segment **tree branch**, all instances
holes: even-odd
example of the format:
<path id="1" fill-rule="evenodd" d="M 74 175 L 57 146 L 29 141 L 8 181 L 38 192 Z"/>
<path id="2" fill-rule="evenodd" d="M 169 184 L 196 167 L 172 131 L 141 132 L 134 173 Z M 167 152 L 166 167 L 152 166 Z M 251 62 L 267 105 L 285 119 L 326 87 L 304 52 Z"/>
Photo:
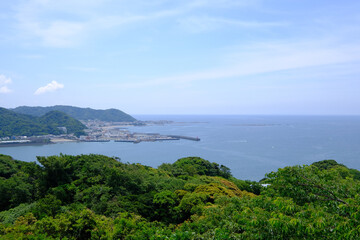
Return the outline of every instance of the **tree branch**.
<path id="1" fill-rule="evenodd" d="M 313 184 L 309 184 L 298 182 L 297 183 L 298 185 L 310 187 L 317 188 L 326 192 L 327 192 L 327 194 L 313 193 L 314 194 L 318 196 L 321 196 L 329 198 L 323 200 L 331 200 L 343 203 L 344 204 L 348 205 L 348 203 L 343 200 L 339 198 L 331 191 L 319 185 L 317 185 L 312 181 L 304 176 L 300 176 L 302 177 L 307 181 Z"/>

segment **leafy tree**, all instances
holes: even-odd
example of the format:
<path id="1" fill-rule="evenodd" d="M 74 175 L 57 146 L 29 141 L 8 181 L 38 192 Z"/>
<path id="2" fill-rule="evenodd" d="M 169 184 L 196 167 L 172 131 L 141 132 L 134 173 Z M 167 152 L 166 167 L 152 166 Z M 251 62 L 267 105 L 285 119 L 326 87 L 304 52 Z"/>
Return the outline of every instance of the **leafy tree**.
<path id="1" fill-rule="evenodd" d="M 44 168 L 43 177 L 43 185 L 44 183 L 46 189 L 69 183 L 72 181 L 73 173 L 74 170 L 71 165 L 68 158 L 65 156 L 52 156 L 48 157 L 37 157 L 38 162 L 42 164 Z"/>
<path id="2" fill-rule="evenodd" d="M 175 193 L 168 190 L 166 190 L 161 192 L 154 195 L 153 202 L 155 204 L 155 208 L 154 219 L 162 221 L 166 223 L 174 223 L 178 221 L 179 213 L 177 212 L 175 207 L 179 204 L 179 199 L 177 195 Z"/>
<path id="3" fill-rule="evenodd" d="M 183 158 L 172 164 L 164 164 L 157 169 L 139 164 L 120 163 L 119 159 L 94 154 L 74 156 L 62 155 L 38 158 L 41 165 L 13 160 L 10 156 L 0 155 L 0 234 L 2 239 L 360 239 L 360 182 L 357 177 L 357 170 L 348 168 L 333 161 L 322 161 L 309 166 L 300 166 L 286 167 L 268 174 L 266 180 L 268 187 L 262 187 L 260 183 L 231 177 L 226 178 L 226 169 L 221 170 L 221 166 L 199 158 Z"/>
<path id="4" fill-rule="evenodd" d="M 315 166 L 322 170 L 328 170 L 335 167 L 342 167 L 348 170 L 343 172 L 345 175 L 349 175 L 349 174 L 355 179 L 360 181 L 360 171 L 355 169 L 350 169 L 345 166 L 345 165 L 337 163 L 335 160 L 325 160 L 321 161 L 315 162 L 314 163 L 310 165 Z M 345 177 L 344 175 L 343 177 Z"/>
<path id="5" fill-rule="evenodd" d="M 287 167 L 271 173 L 267 174 L 268 179 L 267 182 L 271 184 L 264 193 L 270 196 L 275 196 L 290 197 L 297 203 L 301 205 L 308 203 L 315 202 L 336 209 L 341 204 L 348 204 L 346 198 L 354 197 L 360 188 L 360 184 L 352 179 L 344 179 L 342 175 L 344 171 L 348 171 L 346 168 L 342 167 L 331 168 L 330 170 L 321 170 L 314 166 L 296 166 L 292 167 Z"/>
<path id="6" fill-rule="evenodd" d="M 216 163 L 212 163 L 208 161 L 198 157 L 189 157 L 183 158 L 178 160 L 174 163 L 172 165 L 166 164 L 161 165 L 159 168 L 167 171 L 171 171 L 172 175 L 177 176 L 190 176 L 199 175 L 216 176 L 220 176 L 226 178 L 230 178 L 231 176 L 230 169 L 223 165 L 220 166 Z"/>
<path id="7" fill-rule="evenodd" d="M 35 187 L 30 180 L 28 175 L 22 172 L 13 175 L 7 179 L 0 179 L 0 211 L 6 210 L 19 205 L 19 204 L 29 202 L 34 199 Z"/>
<path id="8" fill-rule="evenodd" d="M 334 160 L 324 160 L 316 162 L 315 162 L 310 165 L 315 166 L 321 170 L 328 170 L 334 167 L 340 166 L 345 167 L 343 164 L 339 164 Z"/>
<path id="9" fill-rule="evenodd" d="M 62 202 L 53 195 L 47 195 L 46 197 L 39 200 L 37 202 L 32 211 L 34 215 L 37 219 L 40 219 L 44 217 L 49 216 L 53 217 L 59 212 L 61 208 Z"/>
<path id="10" fill-rule="evenodd" d="M 10 210 L 0 212 L 0 222 L 2 222 L 4 224 L 13 224 L 18 218 L 27 214 L 31 212 L 36 204 L 36 202 L 32 202 L 34 203 L 23 203 L 19 205 L 16 207 L 9 209 Z"/>

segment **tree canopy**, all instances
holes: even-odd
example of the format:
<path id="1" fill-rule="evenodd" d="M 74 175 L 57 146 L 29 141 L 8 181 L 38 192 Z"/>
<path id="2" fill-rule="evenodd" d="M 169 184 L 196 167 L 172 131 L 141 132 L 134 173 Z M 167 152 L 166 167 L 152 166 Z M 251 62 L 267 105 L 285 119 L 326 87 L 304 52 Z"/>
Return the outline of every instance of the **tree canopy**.
<path id="1" fill-rule="evenodd" d="M 358 239 L 360 235 L 360 194 L 360 183 L 357 177 L 358 171 L 332 161 L 327 160 L 310 165 L 286 167 L 266 175 L 264 182 L 268 184 L 265 188 L 260 183 L 233 178 L 228 168 L 197 157 L 182 158 L 172 164 L 162 164 L 158 169 L 138 164 L 123 163 L 117 158 L 91 154 L 75 156 L 63 155 L 37 158 L 40 164 L 17 161 L 6 155 L 0 155 L 0 234 L 3 239 L 237 239 Z"/>

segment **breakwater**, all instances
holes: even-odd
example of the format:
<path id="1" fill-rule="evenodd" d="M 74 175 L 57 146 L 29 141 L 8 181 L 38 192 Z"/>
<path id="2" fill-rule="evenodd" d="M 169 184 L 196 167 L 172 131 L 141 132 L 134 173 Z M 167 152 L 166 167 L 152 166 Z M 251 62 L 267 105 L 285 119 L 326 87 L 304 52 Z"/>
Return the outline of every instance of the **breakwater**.
<path id="1" fill-rule="evenodd" d="M 87 140 L 80 140 L 83 142 L 110 142 L 110 140 L 108 139 L 91 139 Z"/>
<path id="2" fill-rule="evenodd" d="M 200 138 L 196 137 L 183 136 L 177 135 L 167 135 L 170 137 L 181 139 L 183 139 L 195 141 L 200 141 Z"/>

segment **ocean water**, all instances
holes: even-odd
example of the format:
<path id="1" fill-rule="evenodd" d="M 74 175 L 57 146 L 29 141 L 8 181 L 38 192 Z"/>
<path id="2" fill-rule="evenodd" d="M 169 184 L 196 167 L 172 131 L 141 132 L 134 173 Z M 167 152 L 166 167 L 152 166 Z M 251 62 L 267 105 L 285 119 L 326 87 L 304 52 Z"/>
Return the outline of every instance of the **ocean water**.
<path id="1" fill-rule="evenodd" d="M 269 172 L 274 171 L 285 166 L 309 164 L 313 162 L 328 159 L 333 159 L 351 168 L 360 169 L 360 116 L 228 116 L 184 115 L 180 116 L 174 115 L 147 115 L 145 116 L 134 116 L 140 120 L 171 120 L 176 123 L 160 126 L 129 127 L 129 131 L 191 136 L 202 138 L 199 142 L 186 140 L 157 142 L 142 142 L 138 144 L 110 142 L 106 143 L 64 143 L 45 145 L 0 147 L 0 153 L 10 155 L 17 159 L 27 161 L 35 161 L 37 156 L 57 155 L 61 153 L 74 155 L 93 153 L 119 157 L 122 162 L 139 163 L 150 166 L 156 167 L 163 163 L 171 163 L 182 157 L 193 156 L 198 156 L 214 162 L 228 166 L 234 176 L 240 179 L 260 180 Z"/>

